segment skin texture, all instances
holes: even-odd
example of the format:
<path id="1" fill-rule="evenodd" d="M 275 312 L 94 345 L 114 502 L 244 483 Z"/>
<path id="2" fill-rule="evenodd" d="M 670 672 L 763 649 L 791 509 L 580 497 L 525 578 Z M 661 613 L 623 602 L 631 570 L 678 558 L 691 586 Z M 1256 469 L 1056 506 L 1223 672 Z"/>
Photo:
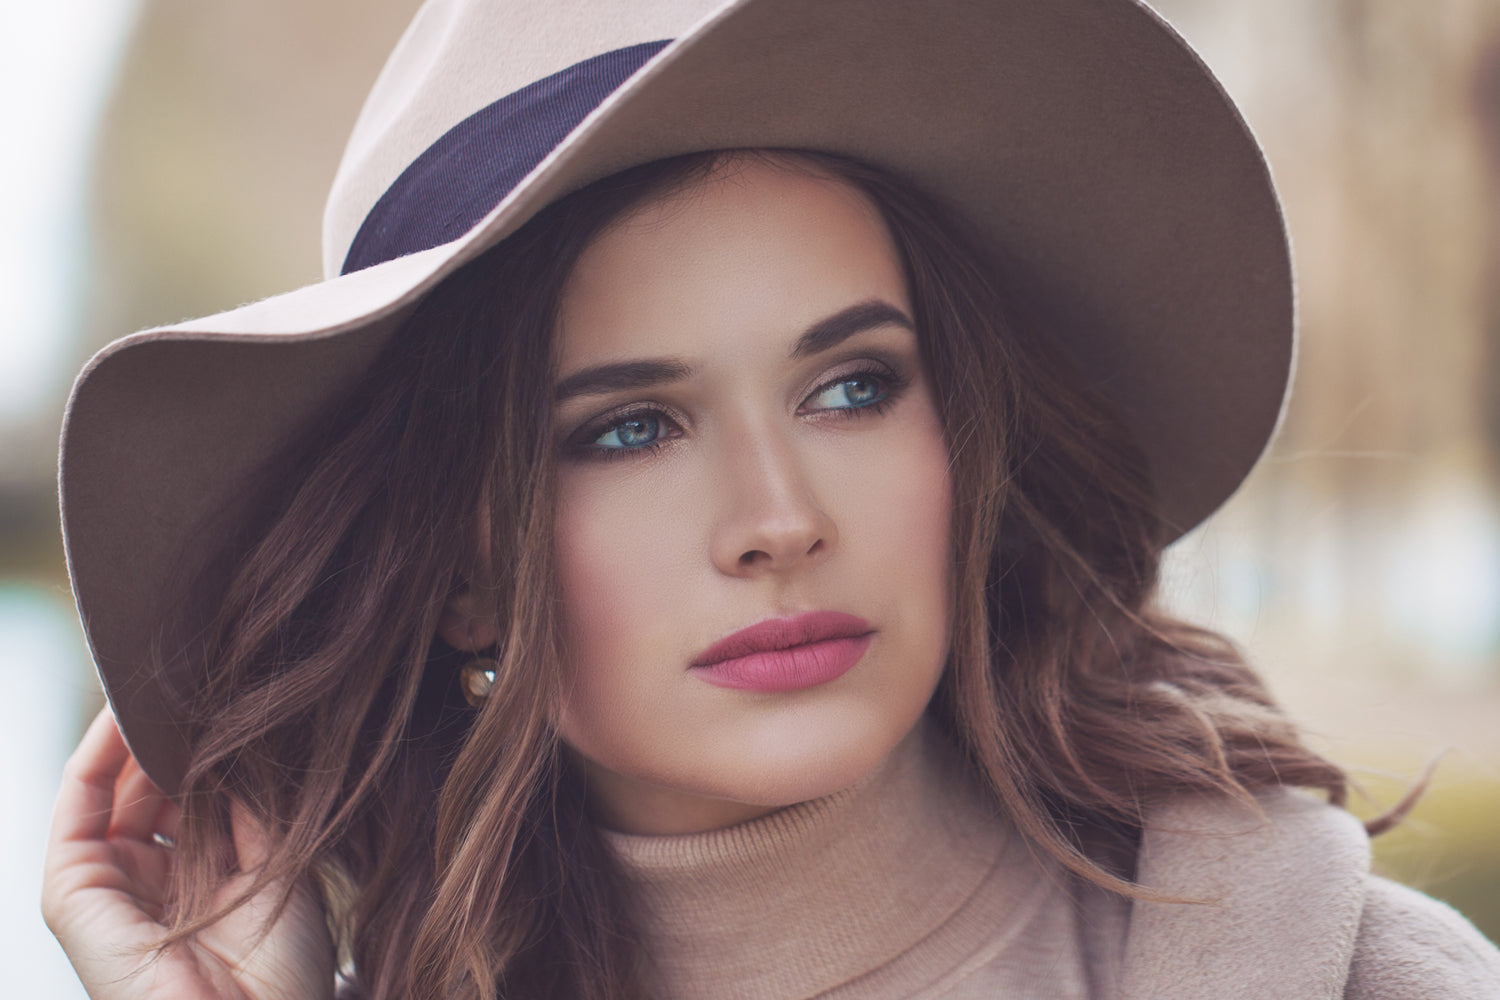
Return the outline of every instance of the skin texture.
<path id="1" fill-rule="evenodd" d="M 63 946 L 89 996 L 97 1000 L 140 1000 L 169 997 L 179 1000 L 296 1000 L 333 996 L 334 974 L 332 942 L 317 899 L 305 886 L 296 886 L 278 920 L 261 935 L 262 925 L 282 887 L 273 885 L 211 926 L 158 954 L 154 948 L 168 930 L 161 922 L 173 851 L 155 838 L 172 836 L 179 810 L 148 780 L 129 752 L 107 708 L 94 721 L 65 768 L 44 863 L 42 910 L 48 925 Z M 266 837 L 241 809 L 233 812 L 234 848 L 241 872 L 253 872 L 265 859 Z M 228 903 L 243 890 L 248 874 L 234 878 L 219 891 L 218 899 Z"/>
<path id="2" fill-rule="evenodd" d="M 563 293 L 556 349 L 560 386 L 596 365 L 663 359 L 683 369 L 671 382 L 562 398 L 554 411 L 559 463 L 556 546 L 571 675 L 558 730 L 583 763 L 598 812 L 608 825 L 626 832 L 666 835 L 717 828 L 846 787 L 874 769 L 919 719 L 939 680 L 948 647 L 950 490 L 944 437 L 910 321 L 877 321 L 829 348 L 797 357 L 796 346 L 808 329 L 852 306 L 882 304 L 908 318 L 912 312 L 899 258 L 875 209 L 856 190 L 790 162 L 736 157 L 708 178 L 639 206 L 602 234 L 582 255 Z M 777 694 L 716 688 L 688 668 L 697 653 L 751 623 L 815 610 L 847 612 L 866 618 L 875 632 L 865 655 L 843 677 L 810 688 Z M 652 438 L 656 447 L 623 447 Z"/>

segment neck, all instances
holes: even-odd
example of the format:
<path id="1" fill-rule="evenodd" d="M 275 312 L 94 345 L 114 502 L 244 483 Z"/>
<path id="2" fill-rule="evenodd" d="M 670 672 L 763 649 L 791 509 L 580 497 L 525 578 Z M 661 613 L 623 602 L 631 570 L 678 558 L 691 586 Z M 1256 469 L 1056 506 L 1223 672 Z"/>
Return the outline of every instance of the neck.
<path id="1" fill-rule="evenodd" d="M 779 808 L 716 797 L 683 793 L 654 783 L 608 771 L 578 754 L 578 764 L 584 775 L 592 807 L 602 825 L 609 830 L 636 836 L 674 836 L 706 832 L 741 824 L 769 814 Z"/>

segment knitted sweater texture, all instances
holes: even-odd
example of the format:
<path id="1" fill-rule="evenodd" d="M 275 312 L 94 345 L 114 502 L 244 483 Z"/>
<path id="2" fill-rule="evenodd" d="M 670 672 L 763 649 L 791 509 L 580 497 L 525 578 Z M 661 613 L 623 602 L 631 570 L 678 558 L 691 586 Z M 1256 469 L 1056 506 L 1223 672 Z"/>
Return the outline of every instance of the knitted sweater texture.
<path id="1" fill-rule="evenodd" d="M 689 836 L 653 837 L 605 834 L 634 888 L 660 997 L 748 1000 L 931 998 L 1046 998 L 1050 1000 L 1183 1000 L 1202 997 L 1391 1000 L 1442 997 L 1500 1000 L 1500 953 L 1453 910 L 1424 896 L 1369 875 L 1368 841 L 1352 817 L 1298 792 L 1263 795 L 1258 810 L 1210 798 L 1174 802 L 1152 815 L 1136 862 L 1139 882 L 1192 903 L 1134 903 L 1075 878 L 1030 848 L 980 792 L 945 741 L 925 725 L 912 733 L 875 772 L 847 790 L 723 830 Z"/>

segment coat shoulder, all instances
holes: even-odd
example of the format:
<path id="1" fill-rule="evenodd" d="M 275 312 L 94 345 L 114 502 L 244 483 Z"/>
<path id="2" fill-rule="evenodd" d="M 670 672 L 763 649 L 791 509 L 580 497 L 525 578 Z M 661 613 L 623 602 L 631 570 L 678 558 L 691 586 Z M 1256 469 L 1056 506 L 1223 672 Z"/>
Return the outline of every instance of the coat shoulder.
<path id="1" fill-rule="evenodd" d="M 1370 877 L 1344 995 L 1345 1000 L 1427 1000 L 1434 997 L 1461 997 L 1470 1000 L 1500 1000 L 1500 951 L 1461 915 L 1447 905 L 1404 886 L 1379 877 Z"/>

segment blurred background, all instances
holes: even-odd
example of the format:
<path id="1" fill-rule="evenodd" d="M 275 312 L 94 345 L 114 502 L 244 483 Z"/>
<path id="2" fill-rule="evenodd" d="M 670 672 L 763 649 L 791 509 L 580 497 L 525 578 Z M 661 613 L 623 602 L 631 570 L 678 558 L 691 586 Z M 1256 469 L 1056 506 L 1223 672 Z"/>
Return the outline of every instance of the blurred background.
<path id="1" fill-rule="evenodd" d="M 1190 618 L 1227 632 L 1246 649 L 1319 748 L 1352 769 L 1369 795 L 1355 809 L 1370 816 L 1396 800 L 1433 754 L 1448 750 L 1414 818 L 1376 843 L 1381 869 L 1455 904 L 1494 940 L 1500 927 L 1500 0 L 1157 0 L 1156 5 L 1201 52 L 1259 133 L 1282 190 L 1296 253 L 1303 338 L 1292 405 L 1273 451 L 1219 516 L 1172 549 L 1164 598 Z M 129 331 L 219 310 L 316 280 L 321 203 L 359 104 L 417 0 L 275 0 L 210 4 L 189 0 L 56 0 L 8 5 L 0 46 L 0 117 L 11 153 L 0 160 L 0 713 L 0 948 L 14 996 L 83 997 L 36 910 L 46 819 L 62 762 L 101 701 L 68 592 L 55 508 L 55 444 L 68 383 L 93 350 Z"/>

